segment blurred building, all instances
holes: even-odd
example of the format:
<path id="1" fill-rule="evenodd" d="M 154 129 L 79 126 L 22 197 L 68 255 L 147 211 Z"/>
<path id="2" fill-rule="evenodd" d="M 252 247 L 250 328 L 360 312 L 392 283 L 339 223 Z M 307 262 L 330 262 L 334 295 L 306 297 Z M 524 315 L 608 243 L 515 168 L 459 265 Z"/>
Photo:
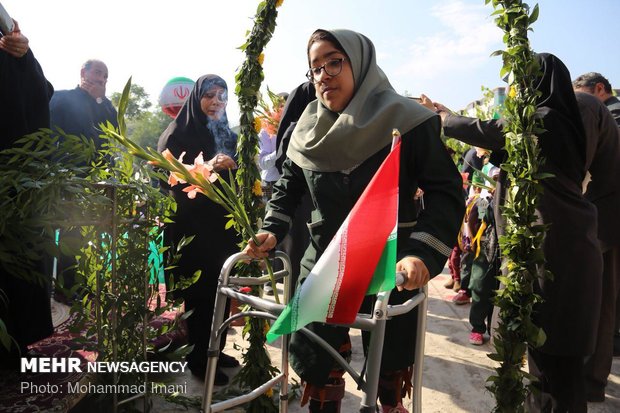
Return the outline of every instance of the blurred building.
<path id="1" fill-rule="evenodd" d="M 471 117 L 477 117 L 482 119 L 495 118 L 499 118 L 500 116 L 501 109 L 505 100 L 506 94 L 506 88 L 502 86 L 490 90 L 490 93 L 485 94 L 483 97 L 468 104 L 462 112 L 463 115 Z"/>

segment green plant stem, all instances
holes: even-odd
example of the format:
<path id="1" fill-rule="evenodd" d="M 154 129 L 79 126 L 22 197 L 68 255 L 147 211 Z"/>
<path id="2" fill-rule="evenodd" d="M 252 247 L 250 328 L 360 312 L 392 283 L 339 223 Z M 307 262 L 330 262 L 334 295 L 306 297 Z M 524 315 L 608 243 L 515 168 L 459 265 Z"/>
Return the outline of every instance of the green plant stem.
<path id="1" fill-rule="evenodd" d="M 260 196 L 252 191 L 253 186 L 261 179 L 255 160 L 259 144 L 257 132 L 254 128 L 254 112 L 258 103 L 259 90 L 264 76 L 262 72 L 262 51 L 269 41 L 276 26 L 277 7 L 281 2 L 274 0 L 259 1 L 252 30 L 248 32 L 245 43 L 240 47 L 247 57 L 235 77 L 236 83 L 235 92 L 238 97 L 240 112 L 240 131 L 238 145 L 238 156 L 240 168 L 236 176 L 239 189 L 239 200 L 246 208 L 250 221 L 258 223 L 263 212 Z M 244 331 L 248 330 L 250 346 L 243 356 L 246 362 L 236 378 L 240 384 L 254 388 L 275 375 L 277 370 L 272 366 L 265 348 L 265 339 L 264 322 L 250 318 Z M 264 395 L 252 401 L 246 410 L 247 413 L 264 413 L 277 412 L 277 407 L 271 398 Z M 241 270 L 253 276 L 259 272 L 257 267 L 247 266 Z M 249 239 L 251 234 L 245 233 L 245 239 Z M 278 291 L 274 286 L 274 294 Z"/>
<path id="2" fill-rule="evenodd" d="M 503 275 L 499 278 L 504 288 L 497 293 L 496 304 L 500 308 L 499 323 L 495 331 L 494 353 L 489 356 L 501 364 L 489 379 L 489 388 L 494 394 L 496 401 L 495 412 L 523 412 L 528 389 L 524 382 L 525 378 L 532 378 L 522 370 L 527 346 L 540 346 L 544 341 L 544 332 L 532 323 L 533 308 L 541 299 L 533 293 L 533 285 L 542 276 L 539 270 L 545 262 L 541 253 L 546 226 L 537 223 L 536 207 L 542 187 L 538 181 L 540 168 L 543 163 L 535 134 L 541 132 L 535 116 L 537 92 L 532 81 L 539 76 L 539 70 L 527 37 L 530 26 L 538 18 L 538 5 L 530 12 L 529 6 L 520 0 L 485 0 L 485 4 L 492 3 L 495 9 L 496 23 L 505 33 L 504 40 L 507 50 L 494 52 L 503 58 L 502 76 L 508 74 L 511 93 L 507 93 L 504 112 L 507 160 L 501 166 L 507 173 L 509 185 L 502 213 L 506 221 L 505 234 L 499 240 L 504 263 Z"/>

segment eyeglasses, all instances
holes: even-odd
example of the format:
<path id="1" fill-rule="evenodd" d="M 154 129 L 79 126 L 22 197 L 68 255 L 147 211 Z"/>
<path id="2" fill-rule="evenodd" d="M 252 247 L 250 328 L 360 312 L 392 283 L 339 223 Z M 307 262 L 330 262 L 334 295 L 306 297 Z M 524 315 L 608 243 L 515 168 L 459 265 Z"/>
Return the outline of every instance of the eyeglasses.
<path id="1" fill-rule="evenodd" d="M 334 77 L 340 74 L 343 66 L 343 62 L 346 61 L 346 58 L 340 58 L 334 59 L 328 61 L 324 64 L 322 66 L 311 68 L 307 71 L 306 76 L 308 80 L 314 83 L 318 83 L 320 75 L 323 70 L 330 76 Z"/>
<path id="2" fill-rule="evenodd" d="M 228 100 L 227 91 L 209 91 L 205 93 L 204 93 L 202 97 L 203 98 L 212 99 L 217 98 L 218 101 L 222 103 L 227 103 Z"/>

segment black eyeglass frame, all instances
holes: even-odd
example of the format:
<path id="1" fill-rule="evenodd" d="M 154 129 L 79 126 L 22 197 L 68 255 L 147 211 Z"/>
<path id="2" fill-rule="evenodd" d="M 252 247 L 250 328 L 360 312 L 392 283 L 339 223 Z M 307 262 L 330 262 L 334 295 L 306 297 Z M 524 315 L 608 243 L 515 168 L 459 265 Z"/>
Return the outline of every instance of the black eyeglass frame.
<path id="1" fill-rule="evenodd" d="M 331 59 L 326 62 L 322 66 L 311 68 L 307 71 L 305 76 L 310 82 L 315 83 L 319 82 L 318 78 L 321 74 L 322 70 L 330 76 L 334 77 L 339 75 L 342 71 L 343 63 L 348 60 L 345 56 L 341 58 Z M 335 72 L 331 72 L 327 68 L 328 65 L 335 62 L 338 62 L 338 70 Z"/>

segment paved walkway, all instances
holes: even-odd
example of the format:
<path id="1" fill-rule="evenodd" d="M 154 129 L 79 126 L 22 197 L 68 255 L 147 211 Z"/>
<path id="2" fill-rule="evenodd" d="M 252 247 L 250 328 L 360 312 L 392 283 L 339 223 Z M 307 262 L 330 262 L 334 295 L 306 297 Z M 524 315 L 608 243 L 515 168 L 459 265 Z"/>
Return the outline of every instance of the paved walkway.
<path id="1" fill-rule="evenodd" d="M 445 273 L 438 276 L 429 284 L 429 299 L 422 396 L 423 413 L 444 412 L 490 412 L 494 406 L 493 396 L 485 388 L 486 380 L 492 372 L 495 363 L 486 356 L 493 350 L 487 341 L 483 346 L 472 346 L 468 341 L 470 327 L 468 321 L 469 305 L 456 306 L 449 301 L 455 293 L 442 286 L 449 276 Z M 615 361 L 607 390 L 607 399 L 604 403 L 590 404 L 589 411 L 596 413 L 620 412 L 620 358 Z M 348 377 L 346 385 L 346 394 L 341 413 L 353 413 L 358 411 L 361 398 L 354 382 Z M 202 383 L 190 375 L 173 378 L 176 383 L 187 383 L 188 397 L 197 397 L 202 395 Z M 159 398 L 154 398 L 154 412 L 197 412 L 199 409 L 181 407 L 164 402 Z M 358 331 L 351 331 L 354 351 L 352 364 L 358 371 L 363 361 L 361 349 L 361 337 Z M 240 333 L 240 327 L 235 327 L 228 336 L 227 354 L 239 355 L 238 351 L 232 348 L 234 343 L 243 345 Z M 300 408 L 298 399 L 289 404 L 289 413 L 307 412 L 307 408 Z M 268 347 L 274 360 L 278 360 L 278 347 Z M 235 369 L 226 369 L 226 373 L 234 374 Z M 243 412 L 241 408 L 234 412 Z"/>

